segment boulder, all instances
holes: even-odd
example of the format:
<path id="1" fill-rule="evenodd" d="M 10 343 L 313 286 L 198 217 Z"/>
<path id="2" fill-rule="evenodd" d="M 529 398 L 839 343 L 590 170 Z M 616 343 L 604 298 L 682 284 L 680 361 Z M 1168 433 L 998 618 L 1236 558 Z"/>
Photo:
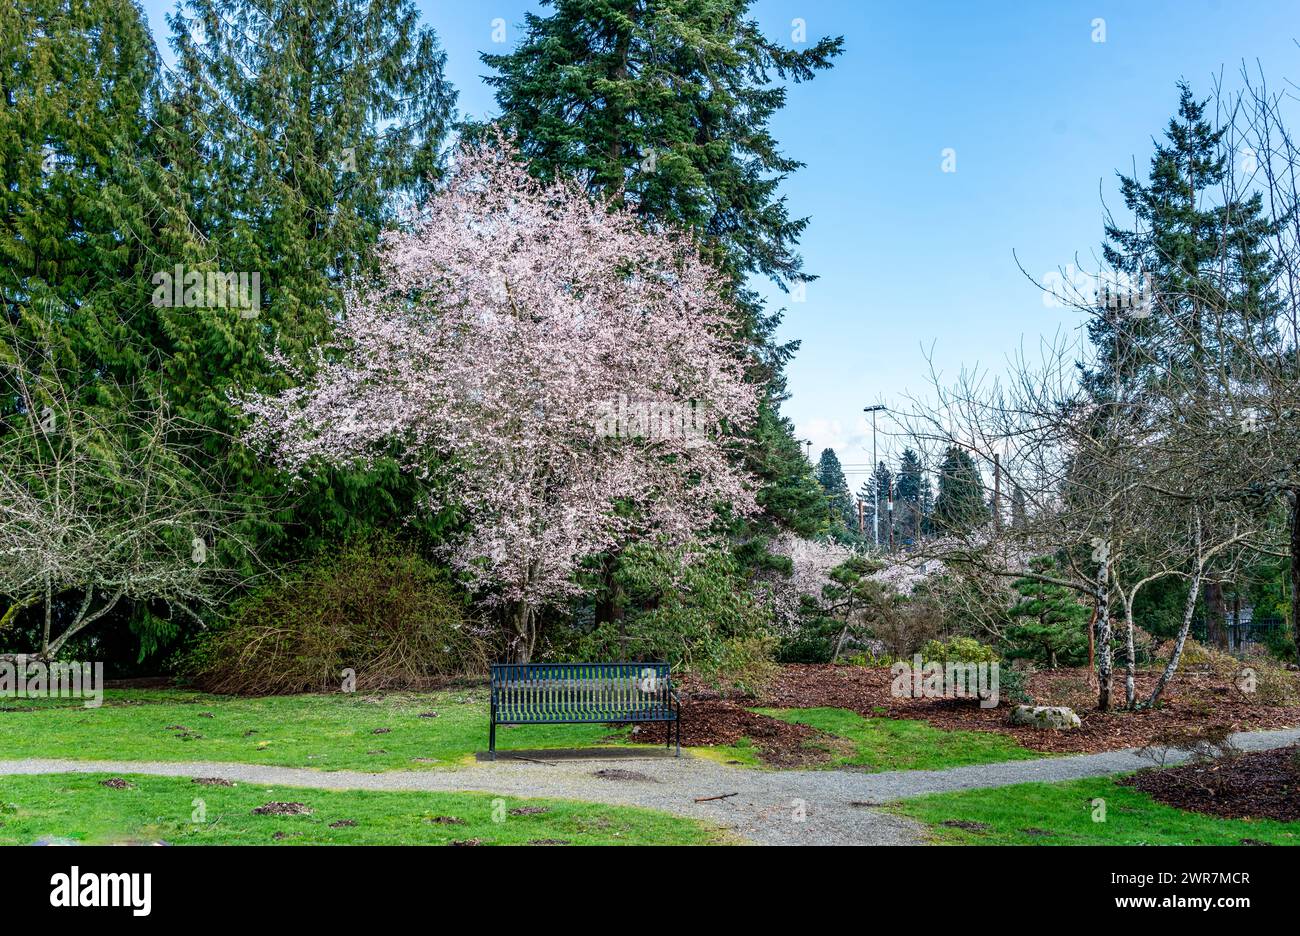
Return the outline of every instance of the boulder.
<path id="1" fill-rule="evenodd" d="M 1041 706 L 1019 705 L 1012 711 L 1011 720 L 1012 724 L 1025 725 L 1041 728 L 1067 729 L 1081 727 L 1080 717 L 1070 708 L 1063 706 Z"/>

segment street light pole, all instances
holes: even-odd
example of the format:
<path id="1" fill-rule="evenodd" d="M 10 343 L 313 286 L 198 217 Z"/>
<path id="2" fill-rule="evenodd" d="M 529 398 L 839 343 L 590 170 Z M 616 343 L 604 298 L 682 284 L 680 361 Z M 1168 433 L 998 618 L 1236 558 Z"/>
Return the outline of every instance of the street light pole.
<path id="1" fill-rule="evenodd" d="M 878 464 L 877 459 L 876 436 L 876 412 L 885 411 L 886 407 L 882 405 L 865 406 L 863 412 L 872 414 L 872 437 L 873 445 L 872 450 L 873 454 L 871 472 L 869 476 L 871 480 L 873 499 L 873 540 L 875 547 L 879 548 L 879 491 L 878 482 L 875 474 Z"/>

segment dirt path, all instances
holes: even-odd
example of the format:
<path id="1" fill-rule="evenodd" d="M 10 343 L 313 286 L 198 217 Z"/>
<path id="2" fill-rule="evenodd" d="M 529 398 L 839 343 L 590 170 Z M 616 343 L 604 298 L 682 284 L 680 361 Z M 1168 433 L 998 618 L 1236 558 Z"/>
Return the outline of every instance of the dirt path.
<path id="1" fill-rule="evenodd" d="M 507 797 L 553 797 L 646 807 L 721 825 L 756 843 L 792 845 L 868 844 L 883 845 L 922 844 L 925 836 L 920 826 L 875 807 L 892 800 L 940 792 L 1039 781 L 1046 782 L 1129 772 L 1151 764 L 1131 750 L 954 768 L 940 771 L 906 771 L 870 774 L 841 770 L 771 771 L 728 767 L 702 757 L 583 758 L 546 761 L 544 752 L 527 752 L 536 760 L 503 759 L 462 769 L 373 773 L 330 771 L 230 763 L 97 761 L 38 759 L 0 761 L 0 775 L 104 772 L 189 777 L 208 776 L 264 785 L 335 789 L 484 792 Z M 1244 750 L 1264 750 L 1300 742 L 1300 729 L 1237 734 L 1235 743 Z M 696 798 L 723 797 L 699 802 Z"/>

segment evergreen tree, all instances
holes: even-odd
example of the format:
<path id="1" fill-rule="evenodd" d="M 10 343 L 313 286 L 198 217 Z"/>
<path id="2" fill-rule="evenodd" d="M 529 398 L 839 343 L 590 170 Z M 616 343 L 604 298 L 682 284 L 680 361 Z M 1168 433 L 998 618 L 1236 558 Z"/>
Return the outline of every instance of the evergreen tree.
<path id="1" fill-rule="evenodd" d="M 4 100 L 0 115 L 0 333 L 7 345 L 39 346 L 51 358 L 31 365 L 47 364 L 72 377 L 86 405 L 121 406 L 110 378 L 132 368 L 133 358 L 149 354 L 149 346 L 133 335 L 133 322 L 147 302 L 149 209 L 146 143 L 150 104 L 156 89 L 157 53 L 140 10 L 131 0 L 20 0 L 0 13 L 0 87 Z M 9 391 L 0 389 L 0 431 L 16 403 Z"/>
<path id="2" fill-rule="evenodd" d="M 1273 322 L 1280 305 L 1270 286 L 1280 271 L 1265 244 L 1278 230 L 1267 218 L 1261 192 L 1224 201 L 1222 193 L 1229 170 L 1229 153 L 1223 142 L 1226 127 L 1215 129 L 1206 117 L 1206 102 L 1197 102 L 1187 82 L 1179 82 L 1179 106 L 1153 156 L 1147 180 L 1120 175 L 1121 191 L 1125 206 L 1134 216 L 1134 227 L 1128 230 L 1112 223 L 1106 226 L 1105 261 L 1112 269 L 1147 280 L 1151 303 L 1136 316 L 1131 309 L 1104 307 L 1088 330 L 1101 362 L 1085 375 L 1085 384 L 1097 402 L 1122 401 L 1130 405 L 1099 409 L 1098 420 L 1130 419 L 1139 409 L 1131 405 L 1145 390 L 1156 389 L 1177 397 L 1189 391 L 1200 398 L 1209 392 L 1204 370 L 1208 361 L 1232 361 L 1238 348 L 1269 344 L 1275 337 Z M 1226 649 L 1227 637 L 1222 583 L 1212 580 L 1205 584 L 1211 642 Z"/>
<path id="3" fill-rule="evenodd" d="M 1016 529 L 1021 529 L 1025 527 L 1028 521 L 1028 517 L 1024 490 L 1018 485 L 1014 485 L 1011 500 L 1011 526 Z"/>
<path id="4" fill-rule="evenodd" d="M 831 525 L 843 529 L 856 530 L 857 520 L 852 498 L 841 464 L 833 449 L 827 448 L 821 453 L 816 470 L 816 477 L 824 493 L 827 515 Z"/>
<path id="5" fill-rule="evenodd" d="M 931 536 L 934 532 L 934 509 L 935 505 L 933 491 L 929 476 L 923 474 L 920 480 L 919 490 L 920 518 L 920 532 L 922 536 Z"/>
<path id="6" fill-rule="evenodd" d="M 964 450 L 955 446 L 948 449 L 939 469 L 939 489 L 934 510 L 934 523 L 939 533 L 965 534 L 989 519 L 989 512 L 985 501 L 983 480 L 973 458 Z"/>
<path id="7" fill-rule="evenodd" d="M 812 538 L 826 531 L 828 520 L 824 493 L 799 442 L 794 436 L 792 421 L 780 414 L 772 403 L 767 400 L 760 405 L 754 445 L 746 450 L 746 466 L 759 483 L 758 501 L 771 527 L 780 526 L 806 538 Z"/>
<path id="8" fill-rule="evenodd" d="M 907 447 L 900 457 L 899 469 L 895 480 L 894 493 L 896 535 L 903 544 L 913 544 L 920 538 L 922 523 L 922 505 L 921 501 L 923 477 L 920 459 L 916 452 Z"/>
<path id="9" fill-rule="evenodd" d="M 1076 666 L 1086 663 L 1088 643 L 1087 632 L 1089 612 L 1071 589 L 1041 581 L 1035 578 L 1022 578 L 1012 584 L 1020 596 L 1008 613 L 1011 622 L 1003 634 L 1010 647 L 1006 654 L 1009 658 L 1038 659 L 1051 669 L 1059 665 Z M 1031 561 L 1031 570 L 1048 577 L 1054 573 L 1055 564 L 1049 557 Z"/>
<path id="10" fill-rule="evenodd" d="M 1147 181 L 1120 174 L 1121 195 L 1135 222 L 1132 230 L 1108 223 L 1103 253 L 1107 266 L 1128 276 L 1128 285 L 1144 284 L 1150 303 L 1137 309 L 1105 308 L 1089 325 L 1090 338 L 1101 353 L 1100 365 L 1085 375 L 1089 389 L 1101 402 L 1112 398 L 1117 384 L 1135 384 L 1179 378 L 1206 359 L 1220 342 L 1265 340 L 1272 336 L 1270 321 L 1278 305 L 1268 286 L 1277 272 L 1268 258 L 1265 241 L 1276 232 L 1265 216 L 1261 193 L 1225 203 L 1217 199 L 1228 171 L 1228 154 L 1222 142 L 1226 128 L 1214 129 L 1205 116 L 1206 102 L 1197 102 L 1187 82 L 1179 82 L 1179 105 L 1153 155 Z M 1229 308 L 1229 331 L 1221 332 L 1225 320 L 1208 321 L 1203 311 L 1209 306 Z M 1151 339 L 1157 332 L 1165 337 L 1158 345 Z M 1171 345 L 1168 335 L 1183 337 Z"/>
<path id="11" fill-rule="evenodd" d="M 882 460 L 876 466 L 868 480 L 862 484 L 859 495 L 863 502 L 864 524 L 864 537 L 874 543 L 877 535 L 881 546 L 887 546 L 889 541 L 889 515 L 888 506 L 893 476 Z M 878 524 L 875 520 L 877 507 L 879 511 Z"/>
<path id="12" fill-rule="evenodd" d="M 520 145 L 541 177 L 570 172 L 585 178 L 592 192 L 630 202 L 649 223 L 678 225 L 696 231 L 730 282 L 743 317 L 736 327 L 753 347 L 751 378 L 765 387 L 766 405 L 753 442 L 770 450 L 750 456 L 766 486 L 759 499 L 774 521 L 805 523 L 810 490 L 798 474 L 773 468 L 787 463 L 798 444 L 778 409 L 785 395 L 781 372 L 798 343 L 777 344 L 772 337 L 781 317 L 767 311 L 745 283 L 751 273 L 768 277 L 784 288 L 810 280 L 794 247 L 808 220 L 790 217 L 779 191 L 781 181 L 802 164 L 781 154 L 768 126 L 785 103 L 786 91 L 776 80 L 805 81 L 829 66 L 842 49 L 842 38 L 824 38 L 801 50 L 787 49 L 766 38 L 749 14 L 750 0 L 543 0 L 545 15 L 526 13 L 523 38 L 511 54 L 482 56 L 497 73 L 486 80 L 495 88 L 504 126 L 518 135 Z"/>
<path id="13" fill-rule="evenodd" d="M 331 329 L 345 282 L 369 272 L 381 230 L 397 222 L 402 208 L 423 198 L 439 175 L 440 150 L 453 115 L 455 94 L 444 78 L 444 57 L 432 28 L 421 27 L 413 0 L 183 0 L 168 18 L 177 61 L 158 117 L 157 149 L 169 183 L 183 200 L 184 210 L 171 217 L 157 261 L 160 272 L 182 267 L 260 275 L 260 307 L 253 311 L 208 306 L 158 309 L 169 395 L 185 415 L 199 425 L 234 431 L 229 389 L 270 389 L 282 378 L 270 369 L 263 350 L 273 345 L 294 361 Z M 394 519 L 419 493 L 390 463 L 369 470 L 326 475 L 264 534 L 335 538 L 370 520 Z M 276 489 L 274 479 L 245 450 L 223 447 L 210 452 L 252 497 L 266 497 Z"/>

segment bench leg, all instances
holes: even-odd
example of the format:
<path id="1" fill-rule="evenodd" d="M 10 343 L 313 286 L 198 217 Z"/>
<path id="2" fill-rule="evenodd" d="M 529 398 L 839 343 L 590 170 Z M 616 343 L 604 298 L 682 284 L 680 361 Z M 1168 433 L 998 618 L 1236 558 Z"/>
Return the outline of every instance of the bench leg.
<path id="1" fill-rule="evenodd" d="M 494 720 L 490 723 L 489 750 L 490 760 L 495 761 L 495 734 L 496 724 Z"/>
<path id="2" fill-rule="evenodd" d="M 680 751 L 681 747 L 680 743 L 681 731 L 681 717 L 679 711 L 676 723 L 676 757 L 680 757 Z"/>

